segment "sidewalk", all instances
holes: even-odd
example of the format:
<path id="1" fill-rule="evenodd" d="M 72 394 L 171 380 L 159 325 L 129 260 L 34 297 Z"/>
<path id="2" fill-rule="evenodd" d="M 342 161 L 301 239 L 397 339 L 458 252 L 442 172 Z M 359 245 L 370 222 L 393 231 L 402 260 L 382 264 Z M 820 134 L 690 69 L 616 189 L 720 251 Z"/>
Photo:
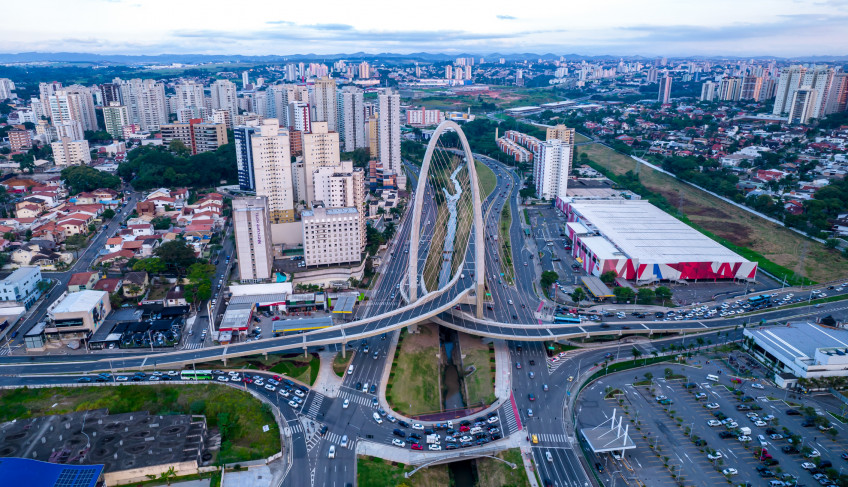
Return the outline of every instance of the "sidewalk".
<path id="1" fill-rule="evenodd" d="M 528 481 L 531 487 L 539 487 L 539 486 L 535 472 L 535 467 L 533 464 L 533 459 L 531 446 L 524 445 L 520 447 L 525 470 L 527 475 Z"/>
<path id="2" fill-rule="evenodd" d="M 496 367 L 495 388 L 495 396 L 499 402 L 509 399 L 511 388 L 511 373 L 509 351 L 506 341 L 498 339 L 494 340 L 495 362 Z"/>
<path id="3" fill-rule="evenodd" d="M 326 352 L 319 352 L 320 364 L 318 375 L 312 389 L 319 392 L 328 397 L 338 397 L 340 388 L 343 382 L 343 378 L 337 376 L 332 367 L 336 352 Z M 352 354 L 353 350 L 346 353 Z"/>

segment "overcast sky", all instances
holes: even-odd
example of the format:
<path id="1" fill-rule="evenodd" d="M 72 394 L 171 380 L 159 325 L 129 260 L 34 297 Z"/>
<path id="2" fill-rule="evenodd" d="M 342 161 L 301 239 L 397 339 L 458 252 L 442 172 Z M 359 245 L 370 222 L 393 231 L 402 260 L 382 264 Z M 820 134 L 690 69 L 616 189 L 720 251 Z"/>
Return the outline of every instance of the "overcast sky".
<path id="1" fill-rule="evenodd" d="M 0 22 L 0 52 L 51 51 L 138 54 L 184 53 L 227 54 L 277 54 L 380 52 L 408 53 L 421 51 L 451 53 L 522 52 L 599 55 L 736 55 L 745 56 L 848 55 L 848 0 L 549 0 L 545 1 L 459 0 L 321 0 L 315 1 L 269 0 L 46 0 L 36 1 L 3 1 L 3 18 Z"/>

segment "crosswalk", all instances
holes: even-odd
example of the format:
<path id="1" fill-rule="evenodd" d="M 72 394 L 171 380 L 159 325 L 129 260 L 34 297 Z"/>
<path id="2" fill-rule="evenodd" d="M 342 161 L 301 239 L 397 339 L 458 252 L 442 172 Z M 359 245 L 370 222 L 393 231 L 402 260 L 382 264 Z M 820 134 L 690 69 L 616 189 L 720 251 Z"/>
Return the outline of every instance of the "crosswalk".
<path id="1" fill-rule="evenodd" d="M 536 434 L 540 442 L 547 443 L 569 443 L 568 436 L 564 434 L 540 433 L 531 433 L 532 434 Z"/>
<path id="2" fill-rule="evenodd" d="M 308 410 L 304 414 L 308 417 L 316 419 L 320 411 L 321 406 L 325 397 L 321 394 L 313 392 L 311 394 L 311 401 L 309 405 Z"/>
<path id="3" fill-rule="evenodd" d="M 505 435 L 509 435 L 519 430 L 515 415 L 511 408 L 501 408 L 498 412 L 500 419 L 501 426 L 505 426 Z"/>
<path id="4" fill-rule="evenodd" d="M 339 394 L 342 400 L 347 399 L 353 404 L 358 404 L 364 406 L 372 406 L 372 400 L 368 397 L 361 394 L 356 394 L 348 392 L 343 391 Z"/>
<path id="5" fill-rule="evenodd" d="M 204 342 L 197 342 L 195 343 L 188 343 L 184 344 L 183 349 L 184 350 L 191 350 L 203 348 L 204 344 Z"/>

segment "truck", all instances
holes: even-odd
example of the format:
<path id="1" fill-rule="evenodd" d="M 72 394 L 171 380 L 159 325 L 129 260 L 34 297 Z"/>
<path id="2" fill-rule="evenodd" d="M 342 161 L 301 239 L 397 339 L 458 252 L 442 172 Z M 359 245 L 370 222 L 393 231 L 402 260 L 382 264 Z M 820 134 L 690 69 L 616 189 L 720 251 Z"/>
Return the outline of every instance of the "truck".
<path id="1" fill-rule="evenodd" d="M 431 434 L 426 436 L 426 443 L 429 444 L 438 444 L 440 441 L 440 436 L 437 434 Z"/>
<path id="2" fill-rule="evenodd" d="M 739 430 L 742 435 L 749 436 L 751 433 L 751 428 L 749 427 L 743 427 L 739 428 Z"/>

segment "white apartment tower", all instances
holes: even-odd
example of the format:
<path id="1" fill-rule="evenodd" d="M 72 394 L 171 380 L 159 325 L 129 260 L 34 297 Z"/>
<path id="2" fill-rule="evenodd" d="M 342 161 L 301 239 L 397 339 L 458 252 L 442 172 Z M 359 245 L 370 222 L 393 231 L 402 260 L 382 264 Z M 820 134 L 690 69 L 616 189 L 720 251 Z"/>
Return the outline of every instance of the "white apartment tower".
<path id="1" fill-rule="evenodd" d="M 54 163 L 58 166 L 89 164 L 91 160 L 88 140 L 72 140 L 67 137 L 61 137 L 60 140 L 51 144 L 54 159 Z"/>
<path id="2" fill-rule="evenodd" d="M 323 77 L 315 81 L 313 88 L 313 98 L 311 102 L 315 111 L 315 116 L 313 120 L 319 122 L 327 122 L 328 126 L 331 131 L 338 131 L 337 100 L 335 79 L 327 77 Z"/>
<path id="3" fill-rule="evenodd" d="M 251 151 L 254 173 L 254 178 L 257 196 L 266 196 L 268 203 L 268 212 L 271 223 L 285 223 L 294 221 L 295 216 L 292 181 L 291 159 L 290 144 L 288 131 L 279 127 L 277 119 L 265 119 L 257 132 L 250 137 Z"/>
<path id="4" fill-rule="evenodd" d="M 328 122 L 312 122 L 312 132 L 303 132 L 302 137 L 302 143 L 306 190 L 305 206 L 310 207 L 315 200 L 314 174 L 319 167 L 326 167 L 339 168 L 340 164 L 339 139 L 339 134 L 329 130 Z"/>
<path id="5" fill-rule="evenodd" d="M 404 189 L 406 184 L 406 177 L 403 171 L 400 150 L 400 95 L 389 89 L 379 95 L 379 156 L 384 169 L 396 173 L 399 189 Z"/>
<path id="6" fill-rule="evenodd" d="M 816 90 L 806 87 L 795 89 L 789 108 L 788 122 L 791 124 L 807 124 L 813 116 L 815 101 L 818 97 Z"/>
<path id="7" fill-rule="evenodd" d="M 712 81 L 707 81 L 703 83 L 700 97 L 700 101 L 704 101 L 711 102 L 715 99 L 715 93 L 716 83 Z"/>
<path id="8" fill-rule="evenodd" d="M 534 179 L 538 198 L 553 200 L 565 198 L 573 153 L 573 144 L 559 139 L 553 139 L 540 143 L 534 158 Z"/>
<path id="9" fill-rule="evenodd" d="M 97 124 L 93 99 L 91 92 L 88 88 L 78 85 L 74 85 L 55 92 L 54 94 L 48 96 L 48 100 L 51 116 L 51 120 L 54 125 L 70 121 L 74 121 L 79 122 L 84 130 L 97 130 Z"/>
<path id="10" fill-rule="evenodd" d="M 213 109 L 221 109 L 229 111 L 232 119 L 238 114 L 237 89 L 235 83 L 228 80 L 216 80 L 210 87 L 212 106 Z"/>
<path id="11" fill-rule="evenodd" d="M 236 251 L 239 267 L 240 282 L 262 282 L 271 278 L 273 270 L 273 254 L 272 250 L 268 199 L 264 196 L 234 198 L 232 204 Z"/>
<path id="12" fill-rule="evenodd" d="M 111 135 L 116 138 L 123 137 L 123 126 L 130 125 L 129 112 L 126 106 L 121 105 L 120 102 L 115 101 L 110 102 L 109 106 L 103 107 L 103 111 L 105 130 Z"/>
<path id="13" fill-rule="evenodd" d="M 288 109 L 288 127 L 304 133 L 312 131 L 312 125 L 310 115 L 310 111 L 308 103 L 299 101 L 289 102 Z"/>
<path id="14" fill-rule="evenodd" d="M 785 67 L 781 69 L 775 94 L 775 101 L 773 109 L 773 114 L 779 116 L 789 111 L 794 91 L 801 87 L 806 71 L 805 67 L 797 65 L 795 66 Z"/>
<path id="15" fill-rule="evenodd" d="M 341 141 L 344 143 L 344 152 L 350 152 L 356 149 L 367 147 L 365 127 L 364 90 L 354 87 L 344 87 L 338 94 L 339 133 Z"/>
<path id="16" fill-rule="evenodd" d="M 301 213 L 303 233 L 304 251 L 305 262 L 308 267 L 313 266 L 356 263 L 361 259 L 360 211 L 355 208 L 315 208 Z"/>
<path id="17" fill-rule="evenodd" d="M 671 91 L 672 79 L 668 73 L 664 73 L 662 77 L 659 78 L 659 86 L 658 101 L 663 104 L 668 104 L 670 101 L 670 95 Z"/>
<path id="18" fill-rule="evenodd" d="M 351 207 L 359 210 L 360 238 L 360 251 L 364 251 L 366 240 L 364 211 L 365 193 L 365 172 L 363 168 L 353 168 L 353 161 L 342 161 L 338 167 L 320 167 L 313 173 L 313 181 L 316 201 L 321 201 L 326 208 Z"/>

